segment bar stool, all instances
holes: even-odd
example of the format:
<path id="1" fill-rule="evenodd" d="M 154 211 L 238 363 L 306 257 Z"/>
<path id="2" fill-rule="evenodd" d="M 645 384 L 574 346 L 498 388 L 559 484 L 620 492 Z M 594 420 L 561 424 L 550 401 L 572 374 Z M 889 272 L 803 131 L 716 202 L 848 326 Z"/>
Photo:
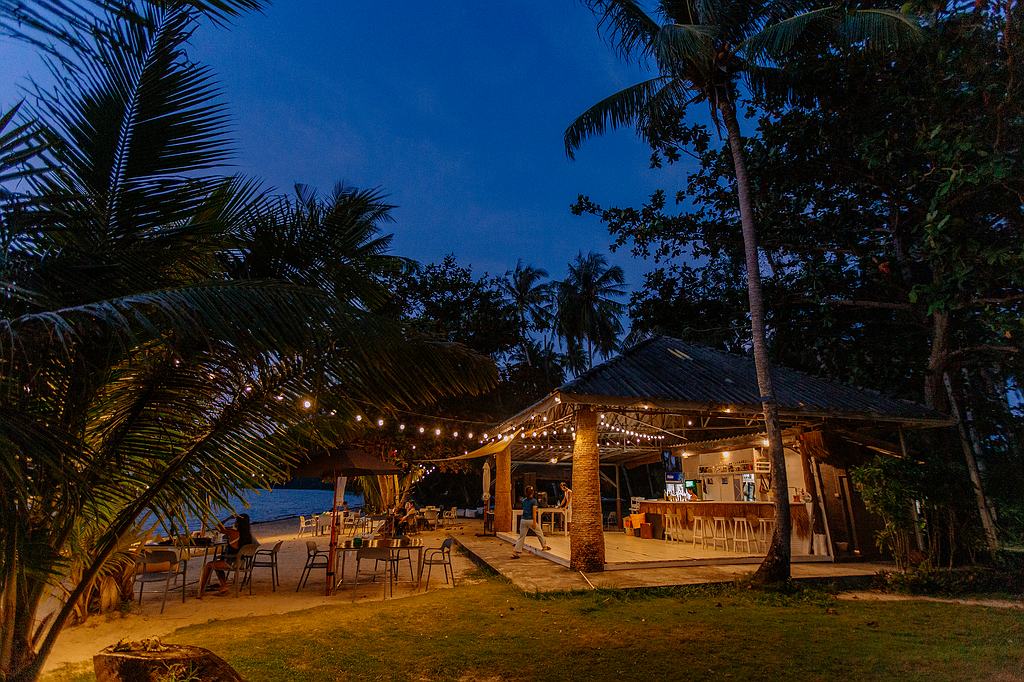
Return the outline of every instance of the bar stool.
<path id="1" fill-rule="evenodd" d="M 739 545 L 743 544 L 747 553 L 751 553 L 751 543 L 754 539 L 754 535 L 752 526 L 746 517 L 733 517 L 733 535 L 732 539 L 733 545 L 733 551 L 739 551 Z"/>
<path id="2" fill-rule="evenodd" d="M 706 547 L 706 541 L 710 538 L 707 517 L 695 516 L 693 519 L 693 547 L 696 547 L 699 539 L 701 547 Z"/>
<path id="3" fill-rule="evenodd" d="M 758 530 L 757 541 L 760 551 L 766 552 L 770 543 L 776 527 L 776 520 L 773 518 L 760 518 Z"/>
<path id="4" fill-rule="evenodd" d="M 712 548 L 717 548 L 718 542 L 722 542 L 724 550 L 728 550 L 728 543 L 729 539 L 728 528 L 728 523 L 726 517 L 717 517 L 712 517 Z"/>
<path id="5" fill-rule="evenodd" d="M 677 542 L 682 540 L 682 520 L 680 516 L 672 514 L 666 514 L 665 519 L 664 540 L 667 542 L 672 541 Z"/>

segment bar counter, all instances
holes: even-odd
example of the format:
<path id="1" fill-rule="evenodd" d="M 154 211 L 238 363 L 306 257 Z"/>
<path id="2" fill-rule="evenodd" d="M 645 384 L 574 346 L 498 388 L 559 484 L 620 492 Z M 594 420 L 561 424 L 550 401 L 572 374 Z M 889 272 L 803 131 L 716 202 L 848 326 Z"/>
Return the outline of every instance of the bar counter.
<path id="1" fill-rule="evenodd" d="M 681 516 L 686 528 L 692 530 L 694 516 L 727 518 L 746 517 L 753 527 L 757 528 L 761 518 L 775 519 L 775 510 L 772 502 L 726 502 L 710 501 L 672 502 L 660 500 L 648 500 L 640 502 L 640 512 L 667 515 Z M 807 503 L 790 503 L 790 515 L 792 526 L 792 539 L 802 541 L 810 537 L 810 521 Z"/>

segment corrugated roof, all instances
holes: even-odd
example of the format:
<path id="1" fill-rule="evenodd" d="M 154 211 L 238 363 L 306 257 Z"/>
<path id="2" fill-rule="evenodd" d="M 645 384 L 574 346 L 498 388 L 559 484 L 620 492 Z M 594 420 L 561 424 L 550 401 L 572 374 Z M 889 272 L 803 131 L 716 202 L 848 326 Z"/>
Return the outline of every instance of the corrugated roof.
<path id="1" fill-rule="evenodd" d="M 629 400 L 675 403 L 742 406 L 758 411 L 761 404 L 753 358 L 724 352 L 659 335 L 638 344 L 615 358 L 595 367 L 558 389 L 558 393 L 568 396 L 603 396 Z M 856 418 L 872 417 L 893 421 L 949 423 L 947 416 L 916 403 L 890 397 L 873 390 L 857 388 L 773 364 L 772 376 L 777 401 L 783 413 Z"/>

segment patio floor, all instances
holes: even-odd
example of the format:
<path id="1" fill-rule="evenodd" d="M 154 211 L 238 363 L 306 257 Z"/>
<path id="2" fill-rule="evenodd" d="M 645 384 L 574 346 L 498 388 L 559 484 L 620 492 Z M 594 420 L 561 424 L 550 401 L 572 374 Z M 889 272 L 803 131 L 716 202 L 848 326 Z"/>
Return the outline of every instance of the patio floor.
<path id="1" fill-rule="evenodd" d="M 559 533 L 546 535 L 552 551 L 540 551 L 536 537 L 531 536 L 526 545 L 527 551 L 518 559 L 512 559 L 511 543 L 516 539 L 510 532 L 496 536 L 465 533 L 454 538 L 473 559 L 499 573 L 525 592 L 554 592 L 603 588 L 618 589 L 723 583 L 732 582 L 752 573 L 761 557 L 698 547 L 695 555 L 690 544 L 631 538 L 622 533 L 606 533 L 606 571 L 583 574 L 568 568 L 568 538 Z M 884 562 L 857 562 L 835 563 L 804 556 L 812 561 L 793 560 L 792 579 L 799 581 L 843 581 L 862 586 L 881 570 L 892 570 L 892 565 Z"/>
<path id="2" fill-rule="evenodd" d="M 667 542 L 663 540 L 641 539 L 622 532 L 605 532 L 605 571 L 627 570 L 643 568 L 660 568 L 702 566 L 708 565 L 759 564 L 763 555 L 756 552 L 732 551 L 710 547 L 694 546 L 692 542 Z M 530 535 L 525 544 L 525 550 L 568 568 L 570 554 L 569 537 L 558 531 L 554 533 L 545 533 L 547 542 L 551 549 L 547 551 L 539 549 L 539 540 L 536 536 Z M 831 557 L 802 555 L 792 557 L 794 563 L 831 562 Z M 498 537 L 507 542 L 515 544 L 517 534 L 499 532 Z"/>

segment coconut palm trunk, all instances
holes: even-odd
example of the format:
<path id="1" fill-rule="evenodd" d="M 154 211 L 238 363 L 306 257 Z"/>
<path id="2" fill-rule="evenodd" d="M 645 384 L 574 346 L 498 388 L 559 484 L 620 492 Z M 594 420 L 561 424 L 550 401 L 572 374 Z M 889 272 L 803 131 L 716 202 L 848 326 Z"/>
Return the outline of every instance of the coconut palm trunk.
<path id="1" fill-rule="evenodd" d="M 597 434 L 597 417 L 594 411 L 582 408 L 575 415 L 576 435 L 573 451 L 572 483 L 573 497 L 572 522 L 570 526 L 570 567 L 579 571 L 602 571 L 605 563 L 605 555 L 600 488 L 600 458 Z"/>
<path id="2" fill-rule="evenodd" d="M 722 97 L 718 107 L 726 127 L 736 180 L 745 258 L 754 361 L 768 439 L 772 474 L 772 497 L 776 514 L 776 528 L 766 555 L 755 575 L 755 582 L 769 583 L 787 581 L 790 577 L 791 548 L 790 544 L 791 526 L 785 458 L 776 400 L 774 396 L 765 336 L 764 305 L 762 292 L 756 228 L 740 129 L 734 100 L 730 97 Z"/>

